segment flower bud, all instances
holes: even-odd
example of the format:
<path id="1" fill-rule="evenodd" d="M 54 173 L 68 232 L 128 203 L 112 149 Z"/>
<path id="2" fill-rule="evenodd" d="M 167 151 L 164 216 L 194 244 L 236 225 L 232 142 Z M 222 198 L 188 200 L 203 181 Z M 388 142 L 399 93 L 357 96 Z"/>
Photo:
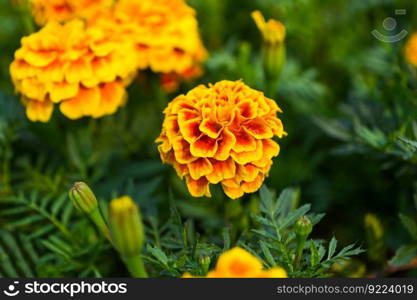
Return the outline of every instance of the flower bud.
<path id="1" fill-rule="evenodd" d="M 263 50 L 263 60 L 264 70 L 267 76 L 273 79 L 278 78 L 280 74 L 285 61 L 285 43 L 284 43 L 286 32 L 285 26 L 277 20 L 271 19 L 266 22 L 262 14 L 258 11 L 252 12 L 252 16 L 258 28 L 262 35 L 263 39 L 262 52 Z"/>
<path id="2" fill-rule="evenodd" d="M 200 257 L 199 261 L 201 266 L 202 266 L 204 273 L 207 273 L 210 266 L 211 260 L 211 259 L 208 255 L 204 255 Z"/>
<path id="3" fill-rule="evenodd" d="M 73 204 L 77 210 L 86 214 L 90 214 L 90 213 L 98 208 L 98 203 L 96 198 L 94 194 L 87 184 L 83 182 L 76 182 L 70 190 L 69 193 L 69 197 Z"/>
<path id="4" fill-rule="evenodd" d="M 106 223 L 100 211 L 97 199 L 91 189 L 83 182 L 76 182 L 70 190 L 69 193 L 69 197 L 71 201 L 77 210 L 87 215 L 90 219 L 98 228 L 105 237 L 111 241 L 109 231 Z"/>
<path id="5" fill-rule="evenodd" d="M 140 253 L 144 240 L 144 230 L 140 213 L 138 207 L 129 196 L 125 196 L 114 199 L 110 202 L 109 213 L 111 231 L 113 243 L 122 256 L 123 257 L 131 257 L 136 256 Z"/>
<path id="6" fill-rule="evenodd" d="M 296 222 L 295 227 L 295 231 L 298 236 L 301 236 L 306 237 L 312 232 L 313 226 L 311 222 L 308 217 L 304 216 L 303 216 Z"/>

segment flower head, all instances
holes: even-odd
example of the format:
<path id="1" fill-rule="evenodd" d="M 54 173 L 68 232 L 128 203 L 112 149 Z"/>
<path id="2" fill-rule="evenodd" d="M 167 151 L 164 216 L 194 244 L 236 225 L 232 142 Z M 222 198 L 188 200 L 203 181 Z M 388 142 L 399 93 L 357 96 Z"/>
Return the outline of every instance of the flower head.
<path id="1" fill-rule="evenodd" d="M 138 69 L 150 69 L 154 72 L 161 73 L 175 73 L 185 77 L 206 58 L 207 53 L 201 41 L 194 9 L 188 6 L 184 0 L 119 0 L 116 4 L 111 16 L 107 16 L 115 19 L 123 34 L 136 44 L 137 63 Z"/>
<path id="2" fill-rule="evenodd" d="M 417 33 L 414 33 L 409 39 L 405 47 L 405 56 L 409 63 L 416 67 L 417 67 Z"/>
<path id="3" fill-rule="evenodd" d="M 17 91 L 22 94 L 27 116 L 30 120 L 46 122 L 50 119 L 54 104 L 59 104 L 61 112 L 72 120 L 85 116 L 99 117 L 114 113 L 125 101 L 125 85 L 135 72 L 135 68 L 131 63 L 134 56 L 131 44 L 123 41 L 117 35 L 110 33 L 108 28 L 96 26 L 86 26 L 82 20 L 73 20 L 63 25 L 52 21 L 39 31 L 21 39 L 22 47 L 15 52 L 15 58 L 10 67 L 10 72 Z"/>
<path id="4" fill-rule="evenodd" d="M 112 0 L 30 0 L 31 10 L 36 22 L 40 25 L 44 25 L 49 21 L 53 21 L 62 22 L 71 20 L 78 17 L 88 18 L 99 10 L 111 8 Z"/>
<path id="5" fill-rule="evenodd" d="M 286 135 L 281 121 L 276 114 L 281 111 L 277 104 L 271 99 L 265 97 L 263 93 L 250 88 L 241 81 L 221 81 L 207 86 L 201 85 L 188 92 L 175 98 L 164 111 L 165 117 L 161 134 L 156 141 L 163 162 L 173 165 L 179 176 L 185 178 L 190 193 L 195 197 L 206 196 L 211 196 L 209 185 L 220 183 L 228 196 L 233 199 L 240 197 L 245 193 L 249 193 L 257 191 L 268 174 L 272 164 L 272 158 L 278 155 L 280 147 L 273 139 L 274 136 L 282 137 Z"/>
<path id="6" fill-rule="evenodd" d="M 209 272 L 206 276 L 206 278 L 286 278 L 287 276 L 286 271 L 280 267 L 276 267 L 268 270 L 263 270 L 262 262 L 256 257 L 242 248 L 236 247 L 221 254 L 217 262 L 215 269 Z M 192 278 L 193 276 L 186 272 L 182 278 Z"/>

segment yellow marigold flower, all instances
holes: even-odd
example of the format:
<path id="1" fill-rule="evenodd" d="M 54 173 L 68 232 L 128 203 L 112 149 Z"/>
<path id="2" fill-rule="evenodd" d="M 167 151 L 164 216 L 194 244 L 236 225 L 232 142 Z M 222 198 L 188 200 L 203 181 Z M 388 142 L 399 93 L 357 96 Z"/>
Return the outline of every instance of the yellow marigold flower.
<path id="1" fill-rule="evenodd" d="M 261 261 L 253 255 L 240 247 L 236 247 L 221 254 L 217 262 L 215 269 L 211 271 L 207 274 L 206 278 L 287 278 L 286 270 L 276 267 L 268 270 L 264 270 Z M 190 273 L 185 273 L 182 278 L 194 278 Z"/>
<path id="2" fill-rule="evenodd" d="M 417 67 L 417 33 L 414 33 L 409 39 L 405 47 L 405 56 L 409 63 L 416 67 Z"/>
<path id="3" fill-rule="evenodd" d="M 15 59 L 10 66 L 10 72 L 17 91 L 22 94 L 28 118 L 33 121 L 40 121 L 45 122 L 49 120 L 55 103 L 60 105 L 60 111 L 70 119 L 75 119 L 85 116 L 99 117 L 114 113 L 126 100 L 125 85 L 134 73 L 135 67 L 130 64 L 135 55 L 131 44 L 123 42 L 117 36 L 108 32 L 104 27 L 87 27 L 82 20 L 73 20 L 63 25 L 52 21 L 39 31 L 21 39 L 22 47 L 15 52 Z"/>
<path id="4" fill-rule="evenodd" d="M 188 92 L 175 98 L 164 111 L 165 116 L 161 134 L 156 140 L 162 161 L 173 166 L 181 178 L 185 177 L 189 192 L 195 197 L 206 196 L 211 197 L 209 184 L 221 184 L 226 194 L 232 199 L 240 197 L 245 193 L 257 192 L 272 166 L 272 158 L 278 155 L 280 147 L 273 139 L 274 135 L 280 137 L 286 135 L 281 120 L 276 116 L 281 110 L 273 100 L 265 97 L 263 93 L 250 88 L 241 81 L 224 81 L 207 86 L 201 85 Z"/>
<path id="5" fill-rule="evenodd" d="M 162 73 L 173 73 L 183 75 L 206 59 L 207 54 L 200 38 L 197 22 L 194 9 L 188 6 L 184 0 L 119 0 L 115 5 L 113 16 L 124 34 L 135 43 L 137 56 L 137 62 L 138 68 L 143 69 L 150 68 L 153 72 Z"/>
<path id="6" fill-rule="evenodd" d="M 36 22 L 40 25 L 44 25 L 49 21 L 54 21 L 61 22 L 68 21 L 77 17 L 88 18 L 101 9 L 107 9 L 111 7 L 113 0 L 29 0 L 31 5 L 31 10 Z"/>

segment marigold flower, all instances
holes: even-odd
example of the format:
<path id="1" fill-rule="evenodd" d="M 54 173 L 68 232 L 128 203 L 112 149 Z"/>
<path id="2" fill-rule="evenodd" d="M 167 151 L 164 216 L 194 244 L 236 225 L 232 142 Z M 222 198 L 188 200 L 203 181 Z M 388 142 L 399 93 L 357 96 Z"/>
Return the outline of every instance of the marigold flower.
<path id="1" fill-rule="evenodd" d="M 245 193 L 249 193 L 257 191 L 268 174 L 272 164 L 272 158 L 278 155 L 280 149 L 278 144 L 273 140 L 274 136 L 282 137 L 286 134 L 281 121 L 277 116 L 277 112 L 283 112 L 274 101 L 264 96 L 262 92 L 250 88 L 241 81 L 225 81 L 207 86 L 201 85 L 188 92 L 175 98 L 164 111 L 165 117 L 161 134 L 156 140 L 162 161 L 172 165 L 181 178 L 185 177 L 189 192 L 196 197 L 211 196 L 209 185 L 220 183 L 225 193 L 232 199 L 240 197 Z"/>
<path id="2" fill-rule="evenodd" d="M 209 272 L 206 276 L 206 278 L 287 278 L 287 274 L 285 270 L 279 267 L 275 267 L 268 270 L 263 270 L 262 262 L 256 257 L 240 247 L 236 247 L 221 254 L 217 262 L 215 269 Z M 185 273 L 182 278 L 194 278 L 190 273 Z"/>
<path id="3" fill-rule="evenodd" d="M 417 67 L 417 33 L 414 33 L 409 39 L 405 47 L 405 56 L 409 63 L 416 67 Z"/>
<path id="4" fill-rule="evenodd" d="M 87 18 L 94 14 L 101 9 L 107 9 L 111 7 L 113 0 L 30 0 L 31 10 L 36 22 L 40 25 L 44 25 L 49 21 L 53 21 L 62 22 L 71 20 L 78 17 Z"/>
<path id="5" fill-rule="evenodd" d="M 182 76 L 205 60 L 207 53 L 201 41 L 194 9 L 188 6 L 184 0 L 119 0 L 115 5 L 112 18 L 115 18 L 118 25 L 126 36 L 135 43 L 137 56 L 137 64 L 139 69 L 150 69 L 154 72 L 161 73 L 175 73 Z"/>
<path id="6" fill-rule="evenodd" d="M 22 94 L 27 116 L 30 120 L 45 122 L 49 120 L 53 110 L 53 104 L 59 103 L 61 112 L 72 120 L 85 116 L 99 117 L 114 113 L 119 107 L 125 103 L 126 95 L 124 87 L 135 71 L 135 67 L 130 64 L 134 56 L 134 52 L 131 44 L 124 42 L 115 34 L 110 34 L 105 27 L 87 27 L 82 20 L 73 20 L 63 25 L 52 21 L 39 31 L 21 39 L 22 47 L 15 52 L 15 59 L 10 66 L 10 72 L 17 91 Z"/>

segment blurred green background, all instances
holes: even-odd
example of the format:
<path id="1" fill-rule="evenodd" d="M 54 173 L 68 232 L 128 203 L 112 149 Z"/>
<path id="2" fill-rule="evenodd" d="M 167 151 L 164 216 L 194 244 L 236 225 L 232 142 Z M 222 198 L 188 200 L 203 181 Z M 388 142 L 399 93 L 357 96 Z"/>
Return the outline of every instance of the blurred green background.
<path id="1" fill-rule="evenodd" d="M 162 111 L 170 100 L 200 83 L 240 79 L 253 88 L 265 90 L 261 58 L 261 37 L 249 13 L 258 8 L 268 18 L 279 19 L 286 27 L 287 60 L 281 78 L 266 95 L 276 100 L 285 113 L 281 115 L 288 136 L 280 141 L 281 152 L 275 161 L 266 185 L 279 192 L 286 187 L 300 188 L 302 203 L 311 203 L 313 212 L 326 212 L 326 218 L 315 228 L 314 237 L 321 238 L 338 237 L 340 244 L 355 242 L 370 251 L 356 258 L 360 276 L 417 276 L 415 266 L 404 270 L 387 271 L 387 262 L 402 246 L 407 245 L 406 254 L 397 265 L 404 265 L 417 255 L 417 235 L 411 237 L 399 218 L 399 213 L 408 217 L 405 223 L 412 227 L 417 217 L 417 72 L 406 61 L 403 54 L 404 45 L 412 32 L 417 30 L 417 2 L 409 0 L 188 0 L 189 4 L 196 9 L 202 36 L 210 55 L 202 77 L 193 82 L 183 84 L 178 92 L 167 94 L 160 89 L 157 75 L 145 73 L 129 87 L 129 103 L 114 115 L 95 120 L 86 118 L 72 122 L 56 113 L 48 124 L 29 123 L 10 80 L 8 67 L 26 32 L 18 10 L 7 0 L 0 1 L 0 198 L 20 197 L 61 197 L 75 180 L 82 180 L 91 185 L 101 199 L 108 200 L 117 195 L 129 194 L 139 203 L 149 224 L 162 223 L 169 214 L 168 195 L 173 195 L 182 216 L 193 220 L 201 237 L 216 236 L 222 226 L 231 227 L 235 237 L 250 226 L 248 215 L 256 195 L 233 201 L 226 198 L 219 189 L 214 189 L 212 199 L 196 199 L 189 196 L 184 184 L 175 174 L 172 168 L 161 164 L 154 140 L 161 130 Z M 2 214 L 0 209 L 0 228 L 9 232 L 35 232 L 37 219 L 25 222 L 26 214 Z M 375 29 L 388 36 L 407 29 L 409 36 L 395 43 L 382 43 L 370 33 Z M 371 225 L 364 224 L 366 214 L 371 214 L 382 224 L 384 235 L 376 240 Z M 381 26 L 387 16 L 395 18 L 398 26 L 391 33 Z M 406 15 L 395 15 L 395 9 L 406 9 Z M 10 201 L 4 201 L 2 209 L 10 209 Z M 34 239 L 44 235 L 40 232 Z"/>

